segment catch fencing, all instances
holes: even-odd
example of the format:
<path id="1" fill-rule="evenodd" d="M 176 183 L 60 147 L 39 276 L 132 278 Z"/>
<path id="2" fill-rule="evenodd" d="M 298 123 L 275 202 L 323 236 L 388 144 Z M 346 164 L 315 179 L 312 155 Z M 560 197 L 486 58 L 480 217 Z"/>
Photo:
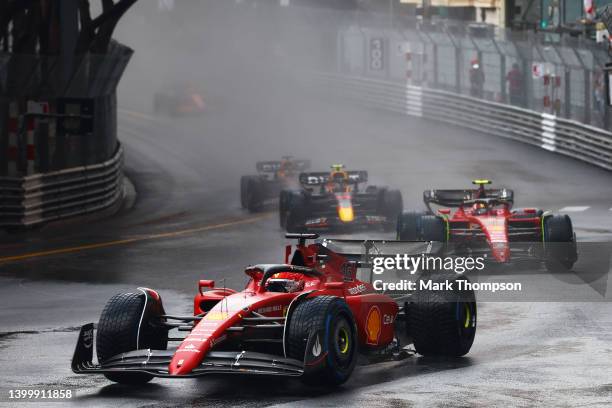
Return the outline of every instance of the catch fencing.
<path id="1" fill-rule="evenodd" d="M 610 129 L 609 111 L 606 106 L 604 65 L 609 61 L 608 49 L 593 41 L 553 33 L 531 32 L 519 32 L 479 25 L 461 25 L 451 22 L 423 23 L 411 22 L 391 28 L 372 19 L 362 21 L 357 20 L 340 30 L 338 37 L 338 65 L 340 73 L 413 85 L 447 91 L 499 103 L 504 103 L 605 129 Z"/>
<path id="2" fill-rule="evenodd" d="M 444 23 L 424 25 L 415 23 L 411 28 L 398 28 L 356 20 L 339 31 L 337 47 L 337 73 L 315 73 L 315 85 L 332 96 L 341 96 L 370 107 L 433 120 L 519 141 L 612 170 L 612 135 L 609 131 L 609 109 L 606 105 L 603 68 L 608 59 L 607 50 L 595 42 L 545 33 L 514 33 L 483 26 L 454 26 Z"/>

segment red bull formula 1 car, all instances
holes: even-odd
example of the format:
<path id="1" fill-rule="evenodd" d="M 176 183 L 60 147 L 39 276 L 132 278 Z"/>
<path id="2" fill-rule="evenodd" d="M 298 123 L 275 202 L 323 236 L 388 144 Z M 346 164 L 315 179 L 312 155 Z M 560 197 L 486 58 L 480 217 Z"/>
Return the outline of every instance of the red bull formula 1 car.
<path id="1" fill-rule="evenodd" d="M 570 269 L 578 259 L 575 235 L 570 217 L 566 215 L 555 215 L 550 212 L 535 208 L 512 209 L 514 198 L 513 190 L 506 189 L 486 189 L 485 185 L 491 184 L 490 180 L 474 180 L 475 189 L 457 190 L 428 190 L 424 192 L 424 200 L 428 213 L 407 212 L 398 217 L 397 236 L 399 240 L 426 240 L 449 243 L 453 251 L 472 254 L 489 254 L 493 260 L 500 263 L 507 263 L 513 260 L 528 259 L 537 259 L 543 261 L 549 270 Z M 443 207 L 435 210 L 431 204 Z"/>
<path id="2" fill-rule="evenodd" d="M 346 171 L 343 165 L 333 165 L 331 173 L 313 172 L 300 174 L 299 179 L 302 188 L 295 190 L 285 190 L 281 192 L 279 207 L 280 225 L 290 232 L 298 232 L 380 227 L 385 230 L 394 230 L 398 215 L 402 213 L 403 205 L 401 191 L 371 185 L 364 188 L 360 186 L 368 182 L 368 173 L 364 171 Z"/>
<path id="3" fill-rule="evenodd" d="M 306 240 L 318 238 L 316 234 L 289 234 L 289 238 L 299 239 L 294 251 L 287 245 L 284 264 L 266 264 L 250 266 L 244 271 L 250 280 L 241 292 L 215 286 L 213 281 L 201 280 L 194 301 L 193 316 L 166 315 L 159 292 L 141 287 L 138 292 L 116 295 L 106 304 L 96 328 L 93 323 L 82 326 L 72 362 L 72 370 L 78 374 L 102 374 L 112 381 L 131 384 L 144 383 L 155 377 L 180 378 L 226 374 L 243 374 L 300 377 L 307 382 L 338 386 L 349 378 L 359 356 L 405 358 L 410 354 L 405 346 L 413 343 L 416 353 L 427 356 L 463 356 L 471 349 L 476 330 L 476 304 L 474 291 L 454 289 L 405 292 L 395 297 L 375 292 L 370 279 L 361 281 L 359 274 L 369 266 L 362 254 L 364 248 L 385 248 L 386 241 L 341 241 L 319 240 L 307 245 Z M 390 252 L 402 251 L 411 254 L 430 252 L 431 243 L 391 241 Z M 453 273 L 446 281 L 454 282 L 467 279 Z M 173 331 L 185 332 L 187 336 L 168 335 Z M 97 352 L 98 363 L 94 363 L 94 347 Z"/>
<path id="4" fill-rule="evenodd" d="M 289 156 L 285 156 L 279 161 L 265 161 L 256 163 L 257 175 L 241 176 L 240 195 L 242 208 L 247 209 L 252 212 L 261 210 L 267 201 L 272 199 L 277 200 L 280 192 L 284 189 L 295 188 L 299 187 L 298 177 L 299 173 L 309 169 L 310 165 L 310 160 L 300 160 L 294 159 Z"/>

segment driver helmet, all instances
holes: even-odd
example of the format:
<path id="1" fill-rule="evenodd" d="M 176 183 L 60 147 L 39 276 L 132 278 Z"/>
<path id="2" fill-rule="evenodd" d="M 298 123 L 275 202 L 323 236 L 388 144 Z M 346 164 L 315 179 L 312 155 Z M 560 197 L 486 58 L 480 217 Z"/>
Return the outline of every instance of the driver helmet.
<path id="1" fill-rule="evenodd" d="M 288 279 L 273 278 L 268 280 L 266 286 L 268 291 L 277 292 L 292 293 L 302 291 L 304 288 L 304 281 L 300 280 Z"/>

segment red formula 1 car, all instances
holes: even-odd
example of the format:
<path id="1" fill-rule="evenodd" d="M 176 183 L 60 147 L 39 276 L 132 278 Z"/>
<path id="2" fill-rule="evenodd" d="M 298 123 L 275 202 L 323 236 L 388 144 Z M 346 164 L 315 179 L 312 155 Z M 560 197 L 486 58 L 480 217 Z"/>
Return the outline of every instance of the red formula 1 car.
<path id="1" fill-rule="evenodd" d="M 476 303 L 473 291 L 417 291 L 393 297 L 375 292 L 371 283 L 358 277 L 369 266 L 363 259 L 363 248 L 383 248 L 390 243 L 382 241 L 340 241 L 320 240 L 307 245 L 306 240 L 318 238 L 317 234 L 289 234 L 299 240 L 294 252 L 290 244 L 285 251 L 285 263 L 249 266 L 245 271 L 249 278 L 246 288 L 240 292 L 215 286 L 214 281 L 200 280 L 192 316 L 175 316 L 166 314 L 159 293 L 151 289 L 139 288 L 139 292 L 116 295 L 109 300 L 101 315 L 96 331 L 93 323 L 82 326 L 72 363 L 73 372 L 80 374 L 103 374 L 110 380 L 122 383 L 144 383 L 155 377 L 183 378 L 216 374 L 250 374 L 300 377 L 307 382 L 328 385 L 341 384 L 348 379 L 360 355 L 393 358 L 407 357 L 410 353 L 405 346 L 413 344 L 416 352 L 423 355 L 462 356 L 470 350 L 476 331 Z M 432 243 L 391 241 L 390 252 L 425 253 Z M 459 281 L 467 279 L 453 274 L 445 280 Z M 185 337 L 169 336 L 175 330 L 187 333 Z M 94 347 L 97 352 L 98 364 L 93 363 Z M 170 342 L 178 342 L 178 347 L 167 347 Z"/>
<path id="2" fill-rule="evenodd" d="M 515 194 L 510 189 L 486 189 L 485 185 L 491 184 L 490 180 L 474 180 L 475 189 L 459 190 L 428 190 L 424 192 L 424 200 L 429 213 L 407 212 L 398 218 L 397 235 L 399 240 L 426 240 L 449 243 L 452 250 L 465 253 L 490 255 L 497 262 L 504 263 L 520 259 L 537 259 L 545 262 L 548 269 L 570 269 L 577 260 L 576 240 L 570 217 L 566 215 L 554 215 L 550 212 L 534 208 L 512 209 Z M 432 203 L 443 207 L 434 211 Z"/>

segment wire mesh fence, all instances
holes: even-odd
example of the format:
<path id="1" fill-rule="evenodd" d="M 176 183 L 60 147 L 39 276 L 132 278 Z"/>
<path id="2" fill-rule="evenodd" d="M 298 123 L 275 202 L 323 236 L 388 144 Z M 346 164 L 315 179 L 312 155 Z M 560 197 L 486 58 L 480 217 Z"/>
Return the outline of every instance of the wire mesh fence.
<path id="1" fill-rule="evenodd" d="M 603 68 L 608 59 L 608 49 L 592 41 L 550 33 L 518 32 L 481 26 L 479 31 L 467 26 L 441 22 L 437 24 L 425 24 L 416 21 L 392 27 L 361 17 L 340 30 L 338 38 L 339 70 L 343 73 L 395 81 L 468 95 L 492 101 L 505 103 L 574 120 L 606 129 L 610 129 L 609 114 L 605 100 L 605 85 Z"/>

